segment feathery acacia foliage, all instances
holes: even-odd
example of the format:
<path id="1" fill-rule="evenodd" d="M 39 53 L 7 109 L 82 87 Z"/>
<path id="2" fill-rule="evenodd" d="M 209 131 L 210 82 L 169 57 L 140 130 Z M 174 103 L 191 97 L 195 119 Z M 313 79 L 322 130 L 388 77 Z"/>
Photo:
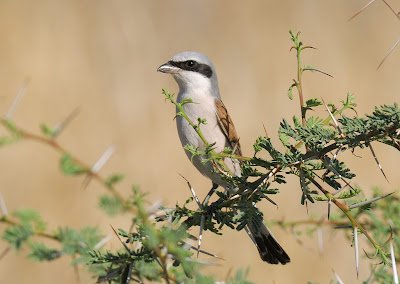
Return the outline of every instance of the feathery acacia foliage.
<path id="1" fill-rule="evenodd" d="M 89 227 L 78 230 L 66 227 L 60 227 L 49 233 L 39 213 L 31 210 L 16 211 L 10 216 L 4 209 L 0 222 L 6 225 L 1 238 L 15 250 L 28 249 L 28 256 L 39 261 L 51 261 L 66 255 L 72 256 L 72 265 L 86 264 L 97 277 L 98 282 L 141 283 L 148 281 L 171 283 L 215 283 L 215 279 L 202 274 L 198 268 L 211 263 L 195 258 L 199 253 L 216 258 L 213 254 L 201 250 L 199 239 L 188 232 L 191 227 L 200 227 L 200 232 L 207 230 L 220 235 L 224 226 L 241 231 L 249 220 L 262 213 L 250 204 L 267 201 L 273 203 L 271 196 L 279 193 L 280 184 L 285 183 L 288 175 L 297 176 L 299 202 L 305 205 L 309 203 L 324 202 L 328 204 L 328 219 L 315 220 L 311 219 L 304 223 L 286 221 L 276 222 L 284 229 L 307 224 L 317 228 L 323 225 L 339 226 L 353 229 L 348 231 L 349 239 L 357 243 L 359 234 L 363 234 L 372 246 L 368 257 L 380 259 L 383 265 L 372 268 L 371 278 L 380 281 L 391 279 L 390 258 L 388 243 L 393 244 L 396 252 L 400 252 L 400 242 L 397 235 L 399 207 L 397 196 L 388 197 L 377 191 L 372 199 L 364 201 L 362 190 L 350 184 L 356 174 L 340 159 L 344 152 L 351 152 L 359 148 L 369 148 L 377 160 L 373 147 L 373 143 L 382 143 L 400 150 L 400 110 L 397 104 L 376 107 L 372 113 L 363 117 L 349 116 L 356 107 L 354 96 L 350 94 L 339 104 L 327 104 L 320 98 L 304 99 L 302 78 L 305 72 L 315 72 L 330 76 L 326 73 L 302 63 L 302 51 L 313 48 L 302 44 L 299 34 L 290 33 L 297 61 L 297 77 L 287 91 L 291 100 L 297 92 L 300 104 L 300 117 L 294 115 L 292 121 L 282 120 L 277 136 L 284 148 L 275 146 L 269 137 L 259 136 L 254 143 L 254 155 L 250 157 L 236 156 L 233 149 L 227 149 L 217 154 L 211 141 L 206 141 L 201 130 L 206 121 L 202 118 L 191 122 L 182 107 L 191 101 L 177 102 L 173 94 L 163 89 L 164 97 L 178 109 L 178 114 L 187 120 L 206 145 L 202 149 L 187 145 L 185 149 L 195 155 L 205 156 L 226 181 L 239 189 L 236 195 L 217 191 L 214 199 L 208 197 L 201 203 L 188 181 L 192 195 L 181 205 L 177 204 L 173 209 L 156 203 L 147 207 L 144 194 L 135 186 L 128 197 L 121 195 L 116 187 L 123 178 L 122 174 L 114 174 L 105 179 L 97 173 L 99 169 L 111 155 L 108 149 L 94 166 L 86 165 L 63 147 L 56 140 L 59 130 L 45 125 L 41 125 L 42 135 L 33 134 L 15 125 L 9 116 L 0 120 L 0 124 L 8 131 L 8 135 L 0 138 L 0 147 L 25 140 L 33 140 L 48 145 L 60 153 L 60 169 L 66 176 L 86 175 L 85 184 L 92 179 L 101 183 L 108 192 L 99 198 L 99 206 L 107 215 L 129 214 L 133 220 L 129 229 L 113 229 L 121 244 L 119 251 L 110 251 L 103 248 L 107 240 L 95 227 Z M 230 175 L 223 163 L 226 158 L 240 159 L 243 173 L 240 177 Z M 246 280 L 246 272 L 240 270 L 233 277 L 226 279 L 226 283 L 251 283 Z M 326 110 L 327 116 L 323 118 L 309 115 L 309 111 L 318 108 Z M 330 214 L 331 203 L 338 208 L 338 212 Z M 199 208 L 194 211 L 192 204 L 194 200 Z M 192 244 L 193 240 L 198 242 L 197 247 Z"/>

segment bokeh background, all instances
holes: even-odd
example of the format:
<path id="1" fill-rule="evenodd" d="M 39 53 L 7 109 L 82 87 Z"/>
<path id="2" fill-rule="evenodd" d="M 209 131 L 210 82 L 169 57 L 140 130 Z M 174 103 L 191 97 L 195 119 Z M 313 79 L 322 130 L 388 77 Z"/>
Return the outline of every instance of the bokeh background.
<path id="1" fill-rule="evenodd" d="M 351 22 L 347 19 L 368 2 L 362 0 L 210 1 L 65 0 L 1 0 L 0 8 L 0 113 L 5 113 L 22 82 L 29 77 L 27 93 L 14 114 L 15 122 L 31 131 L 38 132 L 40 123 L 55 125 L 78 106 L 81 112 L 59 138 L 60 143 L 89 164 L 93 164 L 110 143 L 117 146 L 116 153 L 100 173 L 105 176 L 114 172 L 124 172 L 127 179 L 118 187 L 124 195 L 133 183 L 148 192 L 150 201 L 161 200 L 172 207 L 176 202 L 182 203 L 190 194 L 178 172 L 190 180 L 200 196 L 209 190 L 209 182 L 193 168 L 182 150 L 176 133 L 173 107 L 164 101 L 160 88 L 178 91 L 171 77 L 156 72 L 156 68 L 178 51 L 195 50 L 205 53 L 213 60 L 217 68 L 221 93 L 239 132 L 244 153 L 250 156 L 255 138 L 263 133 L 263 122 L 273 140 L 281 119 L 298 115 L 298 101 L 287 99 L 287 90 L 296 71 L 294 53 L 290 53 L 289 30 L 301 31 L 304 43 L 316 46 L 317 50 L 307 52 L 304 57 L 306 63 L 332 74 L 334 79 L 317 74 L 305 74 L 304 90 L 307 97 L 323 97 L 325 101 L 340 102 L 349 90 L 357 96 L 359 114 L 370 112 L 374 106 L 397 101 L 400 89 L 398 65 L 400 54 L 397 50 L 379 70 L 375 68 L 399 35 L 399 22 L 380 0 Z M 22 208 L 31 208 L 41 212 L 51 230 L 62 224 L 78 228 L 88 225 L 97 225 L 105 234 L 113 236 L 109 225 L 123 228 L 128 226 L 130 217 L 109 218 L 97 209 L 98 197 L 106 190 L 94 181 L 85 191 L 81 189 L 82 178 L 64 177 L 58 169 L 59 155 L 48 147 L 32 142 L 23 142 L 0 149 L 0 190 L 10 211 Z M 202 247 L 225 258 L 221 265 L 204 270 L 224 279 L 231 269 L 250 268 L 249 278 L 256 283 L 306 283 L 310 281 L 329 283 L 335 270 L 346 283 L 356 283 L 353 250 L 340 233 L 323 228 L 324 250 L 319 252 L 315 237 L 302 237 L 301 241 L 287 232 L 274 228 L 275 234 L 292 258 L 292 262 L 285 266 L 266 265 L 259 260 L 257 252 L 244 233 L 227 230 L 223 237 L 205 233 Z M 0 283 L 76 283 L 76 278 L 68 258 L 49 263 L 37 263 L 27 260 L 25 251 L 8 253 L 0 262 Z M 389 185 L 381 175 L 368 150 L 356 153 L 363 158 L 350 156 L 345 159 L 358 173 L 356 183 L 369 191 L 374 186 L 380 186 L 386 191 L 396 190 L 400 183 L 398 172 L 398 152 L 376 144 L 375 149 L 390 180 Z M 295 220 L 326 214 L 326 207 L 322 205 L 309 205 L 309 216 L 300 203 L 300 190 L 297 182 L 292 179 L 275 199 L 280 209 L 268 204 L 262 208 L 268 218 Z M 369 263 L 362 261 L 360 279 L 368 277 Z M 80 270 L 81 283 L 95 282 L 84 270 Z M 120 246 L 115 238 L 109 245 L 111 249 Z M 390 1 L 395 8 L 400 6 L 399 1 Z M 7 246 L 3 241 L 0 245 L 0 252 Z"/>

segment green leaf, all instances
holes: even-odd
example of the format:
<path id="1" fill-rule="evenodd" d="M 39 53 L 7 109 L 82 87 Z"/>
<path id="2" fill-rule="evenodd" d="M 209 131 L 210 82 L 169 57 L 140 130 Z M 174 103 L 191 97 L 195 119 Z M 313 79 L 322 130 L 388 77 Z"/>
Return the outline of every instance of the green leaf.
<path id="1" fill-rule="evenodd" d="M 180 105 L 183 106 L 186 104 L 194 103 L 192 102 L 194 101 L 190 98 L 184 98 L 180 101 Z"/>
<path id="2" fill-rule="evenodd" d="M 316 117 L 312 116 L 310 117 L 306 120 L 306 124 L 307 128 L 309 128 L 311 129 L 315 127 L 323 127 L 324 125 L 324 124 L 323 120 L 319 117 Z"/>
<path id="3" fill-rule="evenodd" d="M 192 284 L 212 284 L 217 283 L 211 276 L 201 275 L 202 274 L 197 274 L 195 278 L 196 279 L 193 279 L 189 282 L 187 283 Z M 224 282 L 220 282 L 218 283 L 223 283 Z M 227 283 L 229 283 L 228 281 Z"/>
<path id="4" fill-rule="evenodd" d="M 301 122 L 299 117 L 297 116 L 293 116 L 292 119 L 295 127 L 301 127 Z"/>
<path id="5" fill-rule="evenodd" d="M 199 156 L 206 155 L 205 151 L 202 150 L 197 147 L 194 146 L 190 144 L 186 144 L 183 148 L 185 148 L 183 149 L 191 154 L 191 161 L 194 157 Z"/>
<path id="6" fill-rule="evenodd" d="M 85 227 L 80 230 L 71 229 L 71 228 L 66 227 L 64 228 L 58 228 L 56 234 L 56 238 L 61 242 L 62 246 L 62 251 L 67 254 L 73 255 L 76 254 L 81 254 L 86 255 L 91 250 L 93 250 L 94 246 L 101 240 L 102 236 L 99 232 L 97 228 L 93 227 Z"/>
<path id="7" fill-rule="evenodd" d="M 23 245 L 33 234 L 32 228 L 29 226 L 17 225 L 15 225 L 8 228 L 3 232 L 2 239 L 9 243 L 9 244 L 17 250 L 19 250 Z"/>
<path id="8" fill-rule="evenodd" d="M 297 85 L 294 83 L 289 87 L 288 92 L 288 98 L 291 100 L 293 100 L 293 88 Z"/>
<path id="9" fill-rule="evenodd" d="M 64 154 L 61 158 L 60 161 L 60 165 L 62 172 L 66 175 L 72 175 L 70 176 L 77 175 L 78 175 L 89 172 L 88 171 L 88 169 L 86 169 L 80 165 L 76 163 L 72 157 L 68 154 Z"/>
<path id="10" fill-rule="evenodd" d="M 319 99 L 313 98 L 306 101 L 306 108 L 309 109 L 313 109 L 311 108 L 316 107 L 322 105 L 322 103 Z"/>
<path id="11" fill-rule="evenodd" d="M 0 147 L 3 146 L 15 143 L 16 142 L 19 140 L 19 137 L 13 136 L 2 136 L 4 137 L 0 137 Z"/>
<path id="12" fill-rule="evenodd" d="M 21 248 L 25 242 L 27 242 L 30 237 L 37 233 L 43 232 L 45 230 L 46 226 L 41 217 L 37 212 L 29 209 L 23 209 L 25 210 L 20 210 L 13 212 L 13 215 L 19 220 L 19 224 L 12 225 L 5 230 L 2 237 L 8 243 L 17 250 Z"/>
<path id="13" fill-rule="evenodd" d="M 34 242 L 30 244 L 31 251 L 28 255 L 28 257 L 38 261 L 50 261 L 61 257 L 62 253 L 58 250 L 47 247 L 44 243 Z"/>
<path id="14" fill-rule="evenodd" d="M 110 176 L 106 179 L 105 183 L 107 187 L 112 187 L 116 184 L 120 182 L 124 179 L 125 176 L 122 174 L 117 174 L 119 173 L 115 174 L 114 174 Z"/>
<path id="15" fill-rule="evenodd" d="M 344 108 L 347 109 L 352 109 L 354 110 L 357 105 L 355 102 L 355 97 L 352 93 L 348 92 L 345 100 L 343 101 L 341 101 Z"/>
<path id="16" fill-rule="evenodd" d="M 139 261 L 135 263 L 135 267 L 138 273 L 143 277 L 151 281 L 154 280 L 158 280 L 160 279 L 158 271 L 159 269 L 159 265 L 155 262 L 146 262 L 142 260 Z"/>
<path id="17" fill-rule="evenodd" d="M 14 212 L 13 213 L 14 216 L 19 219 L 21 224 L 24 226 L 30 226 L 35 230 L 38 232 L 42 232 L 46 230 L 46 225 L 42 218 L 38 212 L 30 209 L 21 209 L 23 210 L 18 210 Z"/>
<path id="18" fill-rule="evenodd" d="M 4 126 L 14 135 L 19 135 L 19 131 L 17 127 L 16 126 L 13 121 L 9 120 L 2 120 Z"/>
<path id="19" fill-rule="evenodd" d="M 248 274 L 249 270 L 247 269 L 239 269 L 234 276 L 227 281 L 227 283 L 232 284 L 252 284 L 254 283 L 248 280 L 247 279 Z"/>
<path id="20" fill-rule="evenodd" d="M 338 110 L 336 106 L 332 103 L 329 103 L 327 104 L 329 108 L 330 106 L 330 110 L 332 114 L 335 114 Z"/>
<path id="21" fill-rule="evenodd" d="M 174 94 L 169 92 L 168 90 L 164 89 L 162 89 L 162 93 L 165 97 L 167 101 L 168 100 L 172 102 L 174 99 Z"/>
<path id="22" fill-rule="evenodd" d="M 45 124 L 41 124 L 40 127 L 42 134 L 46 136 L 46 137 L 53 138 L 55 137 L 56 133 L 56 131 L 52 128 Z"/>
<path id="23" fill-rule="evenodd" d="M 122 213 L 125 211 L 123 205 L 119 199 L 113 196 L 104 195 L 100 197 L 99 203 L 99 207 L 105 211 L 109 216 L 114 216 Z"/>
<path id="24" fill-rule="evenodd" d="M 290 30 L 289 32 L 290 36 L 291 39 L 294 44 L 294 48 L 299 49 L 302 45 L 302 43 L 299 38 L 300 34 L 300 32 L 294 33 Z"/>
<path id="25" fill-rule="evenodd" d="M 203 118 L 199 118 L 201 117 L 197 118 L 198 124 L 198 126 L 202 125 L 206 125 L 207 124 L 207 120 Z"/>
<path id="26" fill-rule="evenodd" d="M 329 199 L 325 196 L 323 195 L 311 194 L 311 198 L 316 201 L 328 201 Z"/>
<path id="27" fill-rule="evenodd" d="M 0 146 L 3 146 L 11 144 L 16 142 L 20 140 L 21 136 L 21 135 L 18 129 L 14 123 L 10 120 L 5 120 L 4 118 L 1 122 L 2 125 L 10 132 L 10 136 L 6 136 L 0 137 Z"/>
<path id="28" fill-rule="evenodd" d="M 279 134 L 279 138 L 281 142 L 285 147 L 289 147 L 291 145 L 289 141 L 290 140 L 290 136 L 287 135 L 287 134 L 280 131 L 279 130 L 278 136 Z"/>

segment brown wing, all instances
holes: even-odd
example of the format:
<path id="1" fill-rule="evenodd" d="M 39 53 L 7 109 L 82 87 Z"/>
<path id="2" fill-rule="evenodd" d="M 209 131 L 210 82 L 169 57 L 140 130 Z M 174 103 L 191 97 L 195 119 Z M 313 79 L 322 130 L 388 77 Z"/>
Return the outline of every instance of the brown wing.
<path id="1" fill-rule="evenodd" d="M 236 131 L 232 120 L 228 113 L 228 112 L 221 100 L 217 99 L 215 100 L 216 110 L 216 114 L 218 119 L 219 125 L 223 132 L 229 142 L 230 146 L 234 151 L 234 153 L 241 156 L 242 155 L 239 140 L 239 138 Z"/>

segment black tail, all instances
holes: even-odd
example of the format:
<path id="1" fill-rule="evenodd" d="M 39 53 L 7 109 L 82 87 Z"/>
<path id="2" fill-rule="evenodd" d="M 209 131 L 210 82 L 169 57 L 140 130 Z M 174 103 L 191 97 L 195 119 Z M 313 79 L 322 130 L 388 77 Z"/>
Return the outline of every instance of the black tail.
<path id="1" fill-rule="evenodd" d="M 275 239 L 271 233 L 268 229 L 263 223 L 261 219 L 259 220 L 253 220 L 247 224 L 247 230 L 254 243 L 255 243 L 259 252 L 261 259 L 266 262 L 272 264 L 285 264 L 290 262 L 290 258 L 284 250 Z"/>

